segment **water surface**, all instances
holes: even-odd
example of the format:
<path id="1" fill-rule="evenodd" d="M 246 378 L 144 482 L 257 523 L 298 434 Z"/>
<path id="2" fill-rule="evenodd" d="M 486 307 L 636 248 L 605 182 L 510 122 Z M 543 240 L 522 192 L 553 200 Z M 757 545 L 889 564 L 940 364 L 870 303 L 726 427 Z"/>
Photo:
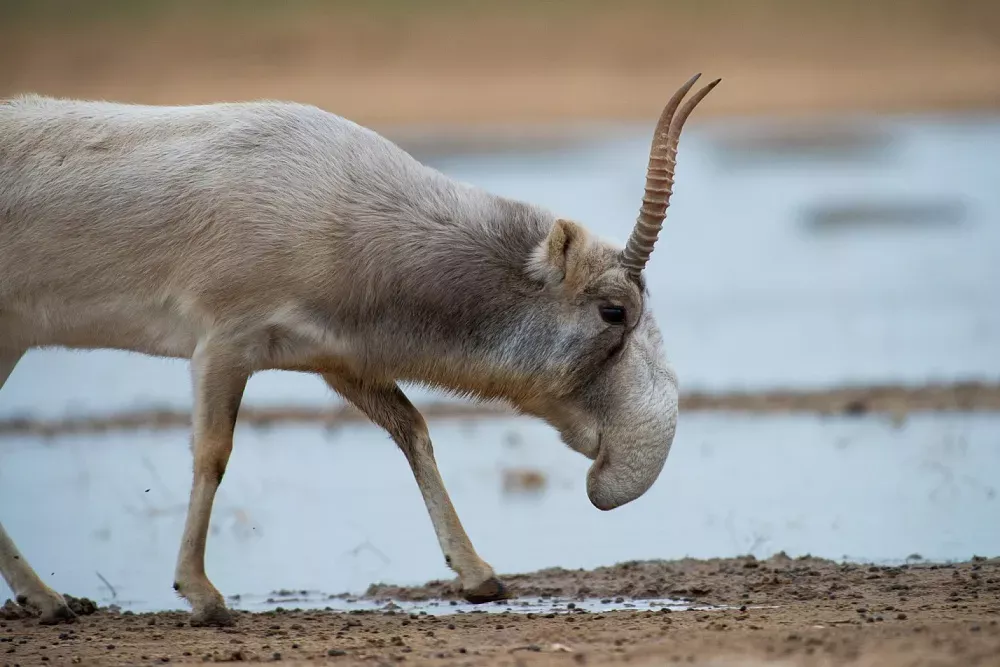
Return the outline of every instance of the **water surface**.
<path id="1" fill-rule="evenodd" d="M 643 498 L 608 513 L 595 510 L 585 495 L 585 474 L 590 461 L 562 446 L 554 430 L 530 419 L 494 419 L 475 422 L 431 422 L 431 431 L 442 475 L 473 544 L 498 572 L 524 572 L 546 567 L 589 568 L 634 559 L 753 555 L 763 558 L 776 552 L 897 563 L 914 554 L 933 561 L 999 555 L 1000 414 L 916 415 L 900 426 L 880 417 L 837 418 L 702 414 L 684 415 L 663 475 Z M 350 426 L 329 434 L 305 425 L 261 431 L 240 427 L 227 475 L 217 497 L 207 555 L 207 570 L 221 591 L 261 602 L 275 590 L 362 593 L 371 583 L 420 584 L 435 578 L 450 578 L 417 487 L 401 452 L 375 427 Z M 142 610 L 179 606 L 171 587 L 174 563 L 184 522 L 191 468 L 185 431 L 62 437 L 46 443 L 33 439 L 6 440 L 0 448 L 0 505 L 5 526 L 37 568 L 57 589 Z M 508 484 L 511 470 L 532 470 L 543 477 L 542 487 L 523 489 Z M 101 576 L 116 590 L 114 601 Z"/>

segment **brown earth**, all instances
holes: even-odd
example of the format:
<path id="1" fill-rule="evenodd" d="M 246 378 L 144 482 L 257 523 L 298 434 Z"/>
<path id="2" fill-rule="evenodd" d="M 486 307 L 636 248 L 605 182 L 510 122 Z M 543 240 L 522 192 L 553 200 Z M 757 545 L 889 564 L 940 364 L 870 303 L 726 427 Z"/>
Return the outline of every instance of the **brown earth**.
<path id="1" fill-rule="evenodd" d="M 101 610 L 70 625 L 40 627 L 34 619 L 0 620 L 0 664 L 40 665 L 45 664 L 121 665 L 253 661 L 279 661 L 295 664 L 342 664 L 557 665 L 614 664 L 776 665 L 955 666 L 1000 665 L 1000 559 L 975 558 L 959 564 L 933 564 L 913 561 L 897 566 L 842 564 L 808 557 L 793 559 L 780 554 L 763 561 L 748 558 L 625 563 L 588 572 L 556 569 L 505 578 L 520 596 L 618 596 L 635 601 L 635 610 L 594 613 L 563 607 L 561 612 L 422 615 L 387 610 L 361 613 L 287 610 L 258 613 L 240 612 L 234 629 L 189 628 L 184 613 L 131 614 Z M 450 583 L 434 582 L 411 590 L 374 585 L 368 595 L 399 600 L 454 596 Z M 725 607 L 667 612 L 651 607 L 645 598 L 658 598 L 684 596 L 698 605 L 717 604 Z"/>
<path id="2" fill-rule="evenodd" d="M 698 111 L 698 119 L 735 114 L 807 114 L 846 111 L 996 109 L 1000 102 L 1000 4 L 983 0 L 913 0 L 903 3 L 851 0 L 840 2 L 776 0 L 737 2 L 722 0 L 491 2 L 370 0 L 366 2 L 200 3 L 184 0 L 126 3 L 103 0 L 81 3 L 58 0 L 5 0 L 0 6 L 0 96 L 27 92 L 161 104 L 195 103 L 254 98 L 281 98 L 313 103 L 367 125 L 428 124 L 469 125 L 633 119 L 652 123 L 669 94 L 695 71 L 724 78 L 724 84 Z"/>
<path id="3" fill-rule="evenodd" d="M 930 411 L 1000 411 L 1000 384 L 976 382 L 956 383 L 908 387 L 904 386 L 861 386 L 808 391 L 784 390 L 739 393 L 685 393 L 680 396 L 680 409 L 685 412 L 710 410 L 763 413 L 813 412 L 828 415 L 863 415 L 869 413 L 885 414 L 899 424 L 911 413 Z M 109 415 L 48 419 L 13 417 L 0 420 L 0 436 L 19 436 L 54 437 L 62 435 L 141 429 L 188 428 L 191 415 L 187 410 L 150 409 Z M 363 414 L 349 406 L 324 409 L 308 407 L 243 407 L 239 415 L 239 423 L 259 427 L 293 423 L 315 423 L 331 428 L 357 422 L 368 422 Z M 513 414 L 510 410 L 497 405 L 444 403 L 430 403 L 416 406 L 427 419 L 472 419 Z"/>

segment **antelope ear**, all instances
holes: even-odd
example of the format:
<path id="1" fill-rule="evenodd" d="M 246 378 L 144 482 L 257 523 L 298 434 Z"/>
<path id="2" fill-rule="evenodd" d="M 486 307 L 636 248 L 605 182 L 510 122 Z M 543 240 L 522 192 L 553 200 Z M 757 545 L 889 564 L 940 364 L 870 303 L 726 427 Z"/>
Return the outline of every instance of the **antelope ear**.
<path id="1" fill-rule="evenodd" d="M 583 259 L 588 241 L 588 232 L 577 223 L 563 219 L 556 219 L 547 237 L 536 247 L 529 261 L 528 270 L 533 277 L 551 283 L 560 283 L 573 278 Z"/>

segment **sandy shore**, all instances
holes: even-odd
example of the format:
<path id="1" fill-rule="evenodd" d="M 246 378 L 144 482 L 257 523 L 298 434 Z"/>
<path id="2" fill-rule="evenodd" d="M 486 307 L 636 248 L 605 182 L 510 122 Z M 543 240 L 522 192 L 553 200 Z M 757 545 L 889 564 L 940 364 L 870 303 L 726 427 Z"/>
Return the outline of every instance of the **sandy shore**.
<path id="1" fill-rule="evenodd" d="M 963 563 L 942 565 L 914 562 L 894 567 L 841 563 L 805 557 L 794 560 L 781 554 L 764 561 L 749 558 L 625 563 L 588 572 L 555 569 L 505 578 L 517 594 L 533 598 L 621 597 L 635 604 L 635 609 L 596 613 L 567 608 L 529 613 L 405 614 L 391 609 L 360 613 L 288 610 L 258 613 L 241 612 L 234 629 L 189 628 L 184 613 L 132 614 L 101 610 L 70 625 L 46 627 L 12 612 L 0 625 L 2 663 L 23 665 L 62 664 L 105 665 L 280 661 L 293 664 L 562 665 L 600 664 L 787 665 L 971 666 L 1000 665 L 1000 559 L 975 558 Z M 381 601 L 453 596 L 449 582 L 436 582 L 414 589 L 374 587 L 368 593 Z M 703 608 L 666 612 L 648 602 L 666 596 L 685 598 Z"/>

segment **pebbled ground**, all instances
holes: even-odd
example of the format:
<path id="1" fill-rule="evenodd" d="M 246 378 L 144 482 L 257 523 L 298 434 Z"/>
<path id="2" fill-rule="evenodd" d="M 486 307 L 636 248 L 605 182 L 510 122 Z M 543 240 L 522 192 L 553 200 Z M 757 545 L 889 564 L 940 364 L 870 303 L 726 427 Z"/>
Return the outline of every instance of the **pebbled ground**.
<path id="1" fill-rule="evenodd" d="M 220 662 L 279 662 L 293 664 L 561 665 L 610 664 L 650 665 L 673 664 L 733 666 L 769 665 L 974 666 L 1000 664 L 1000 559 L 973 558 L 967 562 L 943 565 L 915 562 L 893 567 L 846 564 L 811 558 L 792 559 L 780 554 L 764 561 L 751 558 L 624 563 L 591 571 L 552 569 L 504 578 L 516 594 L 535 600 L 540 596 L 622 598 L 635 604 L 635 609 L 602 613 L 570 611 L 521 613 L 408 614 L 393 610 L 388 600 L 455 599 L 450 582 L 431 582 L 415 589 L 373 585 L 366 597 L 386 601 L 387 610 L 363 613 L 287 610 L 239 614 L 236 628 L 190 628 L 185 613 L 129 614 L 100 609 L 71 625 L 41 626 L 8 604 L 0 622 L 0 665 L 123 665 L 202 664 Z M 727 605 L 723 608 L 666 612 L 650 607 L 646 598 L 683 597 L 701 605 Z"/>

